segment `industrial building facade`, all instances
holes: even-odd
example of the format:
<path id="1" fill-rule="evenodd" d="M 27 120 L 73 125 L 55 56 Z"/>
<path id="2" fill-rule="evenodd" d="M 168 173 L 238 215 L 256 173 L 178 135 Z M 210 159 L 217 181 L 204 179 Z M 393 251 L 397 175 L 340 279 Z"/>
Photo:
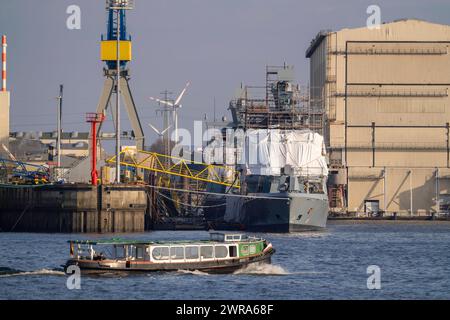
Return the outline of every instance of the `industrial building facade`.
<path id="1" fill-rule="evenodd" d="M 329 154 L 330 167 L 329 190 L 330 206 L 332 211 L 344 213 L 359 213 L 382 212 L 403 215 L 429 215 L 436 213 L 448 212 L 450 201 L 450 156 L 449 139 L 450 105 L 449 93 L 450 83 L 450 26 L 431 23 L 418 20 L 401 20 L 390 23 L 382 24 L 379 29 L 362 28 L 320 32 L 312 42 L 305 55 L 310 59 L 310 84 L 312 101 L 321 101 L 326 113 L 325 139 Z"/>
<path id="2" fill-rule="evenodd" d="M 10 91 L 0 91 L 0 158 L 3 157 L 7 158 L 7 152 L 3 149 L 2 144 L 7 147 L 9 146 L 9 132 L 10 128 L 9 123 L 10 123 L 9 119 L 10 115 Z"/>

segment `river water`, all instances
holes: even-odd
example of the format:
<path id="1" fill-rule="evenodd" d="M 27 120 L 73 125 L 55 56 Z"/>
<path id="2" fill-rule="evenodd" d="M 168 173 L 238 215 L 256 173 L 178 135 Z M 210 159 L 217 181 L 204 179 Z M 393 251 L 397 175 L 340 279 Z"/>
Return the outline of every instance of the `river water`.
<path id="1" fill-rule="evenodd" d="M 104 235 L 35 234 L 25 233 L 0 233 L 0 299 L 227 299 L 424 299 L 450 299 L 450 222 L 412 222 L 386 221 L 382 222 L 329 222 L 327 230 L 322 232 L 291 234 L 258 234 L 270 240 L 277 251 L 273 257 L 271 265 L 253 267 L 228 275 L 210 275 L 199 272 L 189 272 L 183 271 L 168 273 L 161 272 L 148 274 L 112 276 L 82 276 L 80 290 L 68 290 L 66 284 L 67 278 L 59 268 L 68 257 L 68 239 L 93 239 L 113 237 L 159 240 L 176 239 L 208 239 L 208 232 L 158 231 L 138 234 Z M 381 290 L 368 290 L 367 285 L 367 268 L 370 264 L 380 267 Z"/>

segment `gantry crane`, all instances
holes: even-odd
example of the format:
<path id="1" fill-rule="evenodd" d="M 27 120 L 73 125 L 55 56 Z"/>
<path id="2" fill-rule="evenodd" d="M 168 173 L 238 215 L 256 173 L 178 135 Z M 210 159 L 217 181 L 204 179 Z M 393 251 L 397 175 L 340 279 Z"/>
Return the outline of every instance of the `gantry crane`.
<path id="1" fill-rule="evenodd" d="M 134 100 L 131 92 L 129 80 L 130 80 L 130 73 L 126 63 L 132 60 L 132 44 L 130 35 L 127 33 L 126 20 L 126 11 L 133 7 L 133 0 L 106 0 L 106 9 L 108 14 L 106 39 L 102 34 L 101 43 L 101 60 L 105 62 L 104 75 L 105 79 L 103 89 L 97 107 L 97 114 L 105 114 L 109 104 L 112 94 L 114 93 L 122 96 L 124 101 L 128 117 L 130 121 L 135 138 L 137 149 L 144 149 L 144 134 L 137 112 Z M 117 38 L 119 35 L 119 59 L 117 59 Z M 114 124 L 121 119 L 113 112 Z M 117 88 L 117 76 L 119 73 L 119 88 Z M 99 124 L 97 135 L 100 134 L 101 124 Z M 117 60 L 121 61 L 117 67 Z"/>
<path id="2" fill-rule="evenodd" d="M 192 180 L 221 185 L 232 188 L 240 189 L 239 176 L 239 172 L 235 170 L 234 166 L 217 165 L 198 162 L 166 155 L 159 154 L 155 152 L 137 150 L 130 148 L 124 148 L 120 155 L 120 165 L 133 168 L 147 170 L 160 173 L 171 176 L 176 176 Z M 106 161 L 113 164 L 117 161 L 115 156 Z"/>

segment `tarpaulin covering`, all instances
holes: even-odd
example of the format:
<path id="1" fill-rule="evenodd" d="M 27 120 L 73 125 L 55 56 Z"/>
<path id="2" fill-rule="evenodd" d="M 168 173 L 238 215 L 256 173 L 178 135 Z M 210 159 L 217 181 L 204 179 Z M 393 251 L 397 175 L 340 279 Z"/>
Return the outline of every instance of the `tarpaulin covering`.
<path id="1" fill-rule="evenodd" d="M 307 130 L 254 129 L 251 129 L 246 131 L 246 136 L 244 150 L 245 165 L 247 170 L 247 174 L 264 175 L 280 175 L 284 168 L 284 173 L 297 176 L 324 176 L 328 175 L 328 171 L 325 156 L 325 148 L 323 138 L 320 134 Z"/>

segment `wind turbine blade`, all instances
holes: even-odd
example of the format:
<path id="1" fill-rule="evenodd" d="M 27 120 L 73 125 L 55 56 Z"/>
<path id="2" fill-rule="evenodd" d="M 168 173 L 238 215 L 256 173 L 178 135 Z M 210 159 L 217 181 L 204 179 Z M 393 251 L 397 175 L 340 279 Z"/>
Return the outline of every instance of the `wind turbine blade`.
<path id="1" fill-rule="evenodd" d="M 13 161 L 17 161 L 17 160 L 14 156 L 4 144 L 2 144 L 2 147 L 11 159 Z"/>
<path id="2" fill-rule="evenodd" d="M 164 135 L 165 132 L 171 128 L 171 126 L 168 127 L 161 132 L 161 135 Z"/>
<path id="3" fill-rule="evenodd" d="M 185 87 L 176 100 L 174 104 L 176 106 L 178 106 L 181 100 L 190 84 L 190 82 L 188 82 Z"/>
<path id="4" fill-rule="evenodd" d="M 162 133 L 160 133 L 158 129 L 157 129 L 151 124 L 148 125 L 159 135 L 162 135 Z"/>
<path id="5" fill-rule="evenodd" d="M 158 102 L 162 104 L 164 104 L 172 107 L 175 105 L 171 103 L 171 102 L 159 99 L 158 98 L 150 97 L 150 99 Z"/>

